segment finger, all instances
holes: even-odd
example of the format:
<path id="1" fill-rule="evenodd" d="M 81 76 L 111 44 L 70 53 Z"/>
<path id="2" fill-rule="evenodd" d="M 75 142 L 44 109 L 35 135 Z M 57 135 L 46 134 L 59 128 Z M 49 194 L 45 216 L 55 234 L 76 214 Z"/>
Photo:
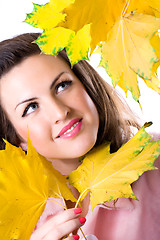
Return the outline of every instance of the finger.
<path id="1" fill-rule="evenodd" d="M 72 219 L 75 219 L 79 217 L 82 210 L 79 208 L 75 209 L 69 209 L 64 211 L 60 213 L 55 216 L 54 216 L 39 228 L 33 233 L 31 239 L 29 240 L 40 239 L 44 239 L 42 238 L 48 234 L 48 233 L 54 229 L 56 229 L 56 226 L 60 225 Z M 66 234 L 61 235 L 63 236 Z"/>
<path id="2" fill-rule="evenodd" d="M 57 226 L 58 225 L 62 224 L 70 220 L 78 218 L 80 214 L 83 211 L 80 209 L 70 209 L 66 210 L 58 214 L 49 220 L 48 221 L 46 224 L 45 223 L 41 229 L 44 233 L 45 235 L 45 232 L 48 232 L 53 229 L 53 227 Z M 79 210 L 79 212 L 75 211 L 78 210 Z M 47 224 L 47 229 L 46 227 Z"/>
<path id="3" fill-rule="evenodd" d="M 65 239 L 66 240 L 79 240 L 79 238 L 80 238 L 78 234 L 71 236 Z"/>
<path id="4" fill-rule="evenodd" d="M 79 228 L 85 223 L 86 219 L 84 218 L 80 218 L 76 219 L 73 219 L 63 223 L 63 224 L 58 225 L 54 228 L 48 233 L 47 234 L 43 239 L 48 240 L 59 239 L 73 232 L 73 231 L 78 229 Z"/>

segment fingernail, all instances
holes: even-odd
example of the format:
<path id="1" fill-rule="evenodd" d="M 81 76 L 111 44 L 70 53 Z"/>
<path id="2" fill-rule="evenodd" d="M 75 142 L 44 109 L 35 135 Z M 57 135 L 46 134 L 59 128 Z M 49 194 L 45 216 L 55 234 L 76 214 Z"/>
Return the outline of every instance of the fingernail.
<path id="1" fill-rule="evenodd" d="M 78 240 L 79 239 L 79 235 L 77 234 L 78 235 L 73 235 L 73 238 L 76 240 Z"/>
<path id="2" fill-rule="evenodd" d="M 80 208 L 75 208 L 74 211 L 75 214 L 80 214 L 82 211 L 82 209 Z"/>
<path id="3" fill-rule="evenodd" d="M 86 222 L 86 218 L 82 217 L 84 218 L 79 218 L 80 223 L 82 224 Z"/>

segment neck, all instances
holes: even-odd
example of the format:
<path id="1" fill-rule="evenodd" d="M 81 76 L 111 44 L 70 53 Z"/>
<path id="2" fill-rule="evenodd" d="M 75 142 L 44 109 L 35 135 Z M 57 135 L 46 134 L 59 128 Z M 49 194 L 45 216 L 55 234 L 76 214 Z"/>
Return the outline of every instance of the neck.
<path id="1" fill-rule="evenodd" d="M 77 167 L 82 163 L 80 163 L 78 158 L 76 159 L 54 159 L 53 161 L 53 159 L 49 161 L 52 161 L 52 166 L 53 164 L 54 169 L 58 170 L 62 175 L 67 175 L 71 172 L 77 169 Z"/>
<path id="2" fill-rule="evenodd" d="M 50 160 L 52 163 L 53 167 L 57 170 L 63 175 L 70 175 L 68 174 L 75 170 L 76 170 L 81 163 L 78 158 L 76 159 L 55 159 Z M 89 204 L 90 200 L 89 195 L 88 193 L 87 195 L 83 200 L 80 207 L 84 210 L 83 211 L 82 217 L 85 217 L 88 211 Z M 77 199 L 79 198 L 79 194 L 78 190 L 71 185 L 68 185 L 68 186 L 72 192 L 75 198 Z M 67 208 L 73 208 L 75 207 L 75 203 L 73 203 L 69 200 L 67 201 L 66 202 Z"/>

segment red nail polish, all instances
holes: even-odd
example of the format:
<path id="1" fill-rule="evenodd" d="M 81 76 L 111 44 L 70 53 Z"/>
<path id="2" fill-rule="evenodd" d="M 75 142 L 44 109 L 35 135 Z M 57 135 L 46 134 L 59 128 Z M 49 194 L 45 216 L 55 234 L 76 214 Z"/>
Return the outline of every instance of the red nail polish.
<path id="1" fill-rule="evenodd" d="M 72 237 L 76 240 L 80 239 L 79 238 L 79 235 L 75 235 Z"/>
<path id="2" fill-rule="evenodd" d="M 80 223 L 82 224 L 86 222 L 86 218 L 82 217 L 84 218 L 79 218 Z"/>
<path id="3" fill-rule="evenodd" d="M 82 211 L 82 209 L 80 208 L 75 208 L 74 211 L 75 214 L 80 214 Z"/>

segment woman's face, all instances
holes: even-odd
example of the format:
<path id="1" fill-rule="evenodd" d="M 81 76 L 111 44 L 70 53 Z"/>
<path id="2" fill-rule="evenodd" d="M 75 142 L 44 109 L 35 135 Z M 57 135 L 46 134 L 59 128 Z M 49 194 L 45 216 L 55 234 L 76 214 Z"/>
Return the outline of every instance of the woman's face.
<path id="1" fill-rule="evenodd" d="M 6 112 L 11 122 L 23 140 L 25 145 L 28 137 L 28 130 L 33 145 L 39 153 L 48 159 L 70 159 L 80 157 L 91 149 L 95 144 L 97 137 L 99 122 L 98 113 L 94 104 L 79 80 L 74 74 L 68 65 L 61 58 L 42 54 L 29 57 L 15 67 L 2 77 L 0 82 L 1 92 L 1 100 L 2 106 Z"/>

